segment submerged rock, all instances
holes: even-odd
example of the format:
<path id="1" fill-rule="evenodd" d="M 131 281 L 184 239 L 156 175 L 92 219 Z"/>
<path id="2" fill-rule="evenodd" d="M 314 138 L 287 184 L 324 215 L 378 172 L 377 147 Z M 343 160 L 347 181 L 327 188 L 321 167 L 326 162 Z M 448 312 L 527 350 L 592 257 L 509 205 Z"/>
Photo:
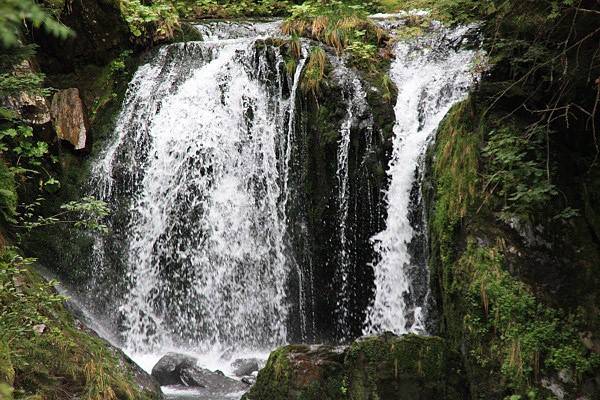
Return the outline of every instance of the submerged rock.
<path id="1" fill-rule="evenodd" d="M 231 365 L 233 369 L 233 374 L 238 377 L 242 377 L 251 375 L 255 371 L 259 371 L 259 360 L 255 358 L 249 358 L 247 359 L 237 359 L 233 361 Z"/>
<path id="2" fill-rule="evenodd" d="M 56 92 L 52 100 L 51 111 L 52 121 L 57 134 L 58 138 L 70 142 L 77 151 L 86 148 L 86 143 L 88 131 L 87 122 L 84 112 L 83 103 L 79 95 L 79 90 L 76 88 L 70 88 Z"/>
<path id="3" fill-rule="evenodd" d="M 457 358 L 447 351 L 444 341 L 440 338 L 409 335 L 399 337 L 391 334 L 364 338 L 347 347 L 293 345 L 280 348 L 272 353 L 265 367 L 260 371 L 255 385 L 242 399 L 247 400 L 280 400 L 302 399 L 306 400 L 343 399 L 363 400 L 372 399 L 386 400 L 463 399 L 468 398 L 467 387 L 458 371 Z"/>
<path id="4" fill-rule="evenodd" d="M 212 371 L 198 366 L 196 358 L 184 354 L 174 353 L 168 353 L 159 360 L 152 370 L 152 376 L 163 386 L 167 386 L 182 385 L 188 387 L 198 387 L 207 388 L 214 392 L 220 392 L 227 393 L 245 390 L 247 385 L 234 379 L 227 377 L 220 371 Z"/>

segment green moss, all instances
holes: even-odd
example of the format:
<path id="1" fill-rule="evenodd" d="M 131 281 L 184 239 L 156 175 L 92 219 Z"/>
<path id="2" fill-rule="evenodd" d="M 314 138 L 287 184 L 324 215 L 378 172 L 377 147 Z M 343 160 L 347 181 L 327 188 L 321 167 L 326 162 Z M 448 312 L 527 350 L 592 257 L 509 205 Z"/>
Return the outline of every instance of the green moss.
<path id="1" fill-rule="evenodd" d="M 532 286 L 514 273 L 515 269 L 528 270 L 537 266 L 528 264 L 524 256 L 514 257 L 522 251 L 518 241 L 509 235 L 493 214 L 494 202 L 482 195 L 486 189 L 478 177 L 488 165 L 482 163 L 483 133 L 491 123 L 479 121 L 475 117 L 478 113 L 470 100 L 454 107 L 439 128 L 436 144 L 429 154 L 434 195 L 428 201 L 434 206 L 430 213 L 431 266 L 443 307 L 443 334 L 448 337 L 451 346 L 461 351 L 468 374 L 473 398 L 498 398 L 511 395 L 527 396 L 532 393 L 543 393 L 540 383 L 541 376 L 555 376 L 560 371 L 567 371 L 574 377 L 573 390 L 587 377 L 593 376 L 599 365 L 600 357 L 584 347 L 579 337 L 583 322 L 577 313 L 548 305 L 537 295 Z"/>
<path id="2" fill-rule="evenodd" d="M 13 367 L 10 355 L 10 350 L 7 341 L 3 340 L 4 341 L 0 341 L 0 382 L 12 387 L 13 383 L 14 383 L 15 371 Z"/>
<path id="3" fill-rule="evenodd" d="M 153 399 L 156 395 L 138 386 L 133 379 L 133 372 L 125 367 L 117 355 L 100 339 L 80 328 L 62 306 L 63 298 L 55 294 L 53 286 L 30 269 L 31 260 L 21 258 L 11 249 L 0 255 L 0 284 L 3 289 L 0 295 L 0 380 L 19 397 L 37 396 L 44 399 L 62 399 L 66 398 L 97 399 Z"/>
<path id="4" fill-rule="evenodd" d="M 0 209 L 1 223 L 4 225 L 14 220 L 16 213 L 16 209 L 18 200 L 15 183 L 14 176 L 4 161 L 0 159 Z"/>
<path id="5" fill-rule="evenodd" d="M 370 337 L 364 340 L 355 341 L 346 352 L 345 367 L 349 398 L 353 400 L 374 399 L 395 399 L 402 392 L 402 398 L 408 399 L 419 398 L 463 398 L 450 384 L 455 371 L 448 361 L 445 343 L 441 338 L 407 335 L 400 337 L 383 335 L 378 337 Z"/>
<path id="6" fill-rule="evenodd" d="M 270 399 L 277 400 L 282 399 L 287 399 L 287 394 L 289 390 L 289 384 L 291 373 L 288 356 L 291 347 L 283 347 L 276 350 L 271 353 L 265 367 L 261 370 L 253 389 L 249 394 L 244 396 L 243 399 L 248 400 Z"/>
<path id="7" fill-rule="evenodd" d="M 497 363 L 508 387 L 520 393 L 526 393 L 534 388 L 535 378 L 543 371 L 549 373 L 565 370 L 571 372 L 579 382 L 584 375 L 594 371 L 600 366 L 600 356 L 590 355 L 580 341 L 575 328 L 576 322 L 559 311 L 540 304 L 531 292 L 527 285 L 510 275 L 504 267 L 502 242 L 494 246 L 479 246 L 471 239 L 466 250 L 455 265 L 457 278 L 454 282 L 454 290 L 463 295 L 467 306 L 463 321 L 464 332 L 472 341 L 471 357 L 482 367 L 489 367 L 490 363 Z"/>

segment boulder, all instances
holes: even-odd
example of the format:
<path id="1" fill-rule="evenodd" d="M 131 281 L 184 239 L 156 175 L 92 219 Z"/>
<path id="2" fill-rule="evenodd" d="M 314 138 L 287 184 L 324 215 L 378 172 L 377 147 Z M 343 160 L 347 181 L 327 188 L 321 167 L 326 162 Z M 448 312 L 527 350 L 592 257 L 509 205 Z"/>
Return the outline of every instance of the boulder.
<path id="1" fill-rule="evenodd" d="M 247 385 L 234 379 L 227 377 L 220 371 L 212 371 L 198 366 L 196 358 L 187 355 L 176 353 L 168 353 L 159 360 L 152 370 L 152 376 L 163 386 L 182 385 L 188 387 L 200 387 L 210 389 L 211 392 L 217 392 L 226 393 L 235 392 L 247 389 Z"/>
<path id="2" fill-rule="evenodd" d="M 254 371 L 259 371 L 259 360 L 255 358 L 250 358 L 246 359 L 237 359 L 232 362 L 231 367 L 232 365 L 233 374 L 238 377 L 250 376 Z"/>
<path id="3" fill-rule="evenodd" d="M 272 352 L 265 366 L 258 374 L 257 380 L 250 390 L 242 399 L 247 400 L 294 400 L 298 399 L 313 400 L 330 400 L 343 398 L 344 355 L 345 347 L 336 347 L 325 345 L 287 345 Z"/>
<path id="4" fill-rule="evenodd" d="M 332 400 L 343 399 L 364 400 L 373 399 L 386 400 L 465 399 L 469 397 L 466 383 L 460 373 L 460 358 L 447 350 L 445 343 L 442 338 L 411 335 L 399 336 L 385 334 L 381 336 L 369 337 L 357 340 L 352 345 L 345 347 L 294 345 L 282 347 L 271 353 L 266 365 L 259 373 L 255 384 L 243 398 L 245 400 L 300 400 Z"/>
<path id="5" fill-rule="evenodd" d="M 182 370 L 195 367 L 197 363 L 197 359 L 187 355 L 176 353 L 168 353 L 162 357 L 152 369 L 151 374 L 160 384 L 162 386 L 184 384 L 181 378 Z"/>
<path id="6" fill-rule="evenodd" d="M 196 366 L 191 367 L 182 368 L 180 377 L 182 382 L 185 386 L 206 388 L 213 392 L 227 393 L 238 392 L 247 389 L 247 385 L 241 382 L 226 376 L 220 371 L 212 371 Z"/>
<path id="7" fill-rule="evenodd" d="M 50 111 L 53 124 L 57 134 L 58 138 L 70 142 L 76 150 L 80 150 L 85 149 L 88 132 L 88 127 L 86 118 L 84 112 L 84 107 L 77 88 L 70 88 L 64 90 L 58 91 L 53 97 Z"/>

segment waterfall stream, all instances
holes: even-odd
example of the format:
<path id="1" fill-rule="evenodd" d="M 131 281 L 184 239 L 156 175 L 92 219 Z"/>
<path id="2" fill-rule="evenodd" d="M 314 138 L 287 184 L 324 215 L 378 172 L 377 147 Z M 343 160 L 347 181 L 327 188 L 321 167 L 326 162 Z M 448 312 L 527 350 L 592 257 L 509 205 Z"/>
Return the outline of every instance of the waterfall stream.
<path id="1" fill-rule="evenodd" d="M 111 201 L 116 187 L 133 194 L 130 204 L 126 254 L 128 291 L 120 307 L 126 347 L 132 351 L 152 351 L 159 348 L 190 345 L 200 352 L 235 345 L 271 348 L 286 341 L 286 283 L 294 261 L 287 256 L 285 193 L 287 162 L 277 161 L 287 151 L 289 136 L 279 134 L 293 128 L 293 104 L 300 74 L 294 75 L 294 82 L 286 82 L 282 56 L 273 48 L 255 46 L 265 33 L 274 31 L 278 24 L 231 25 L 219 23 L 201 26 L 206 41 L 164 46 L 150 63 L 141 67 L 135 76 L 117 126 L 117 138 L 96 165 L 94 175 L 102 182 L 98 186 L 99 194 Z M 125 161 L 131 169 L 118 176 L 113 173 L 114 164 Z"/>
<path id="2" fill-rule="evenodd" d="M 400 334 L 408 332 L 425 332 L 424 313 L 427 300 L 428 279 L 418 279 L 429 275 L 426 266 L 413 261 L 409 246 L 416 234 L 414 222 L 410 220 L 410 211 L 419 205 L 420 200 L 410 196 L 416 184 L 416 193 L 420 196 L 421 161 L 428 144 L 433 137 L 438 126 L 452 105 L 464 98 L 477 77 L 471 71 L 475 51 L 452 47 L 456 42 L 460 43 L 469 28 L 464 27 L 454 30 L 439 28 L 430 34 L 411 41 L 398 43 L 395 50 L 395 58 L 389 75 L 399 90 L 395 108 L 396 122 L 394 130 L 393 154 L 387 173 L 390 183 L 386 193 L 387 213 L 386 228 L 372 238 L 378 257 L 374 264 L 375 276 L 375 299 L 368 311 L 364 333 L 368 334 L 390 331 Z"/>
<path id="3" fill-rule="evenodd" d="M 164 45 L 137 70 L 129 87 L 113 136 L 92 167 L 91 192 L 111 205 L 110 237 L 96 237 L 89 291 L 108 312 L 124 348 L 138 361 L 151 363 L 168 350 L 190 351 L 218 361 L 223 354 L 268 351 L 289 341 L 351 340 L 359 333 L 425 331 L 428 268 L 411 253 L 410 245 L 422 231 L 409 215 L 420 207 L 419 190 L 423 154 L 442 118 L 452 105 L 463 98 L 475 79 L 469 68 L 475 52 L 459 46 L 467 28 L 451 30 L 439 28 L 421 38 L 397 43 L 390 76 L 398 88 L 391 152 L 381 191 L 369 167 L 377 153 L 374 143 L 385 141 L 368 99 L 375 92 L 345 60 L 330 54 L 333 80 L 339 89 L 339 105 L 328 105 L 337 119 L 328 159 L 329 171 L 311 170 L 313 143 L 306 137 L 317 129 L 317 142 L 323 141 L 319 125 L 308 119 L 300 90 L 309 44 L 305 41 L 294 72 L 288 72 L 282 47 L 268 41 L 280 35 L 279 22 L 209 22 L 198 25 L 204 41 Z M 307 194 L 312 173 L 327 177 L 331 190 L 315 202 Z M 314 220 L 317 205 L 330 220 Z M 334 230 L 317 229 L 332 223 Z"/>

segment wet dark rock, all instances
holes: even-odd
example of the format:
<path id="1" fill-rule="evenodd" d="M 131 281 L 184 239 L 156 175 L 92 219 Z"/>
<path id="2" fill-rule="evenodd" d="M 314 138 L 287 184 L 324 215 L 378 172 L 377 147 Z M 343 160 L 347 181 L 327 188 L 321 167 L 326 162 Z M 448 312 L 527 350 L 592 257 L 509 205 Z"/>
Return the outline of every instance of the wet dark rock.
<path id="1" fill-rule="evenodd" d="M 196 366 L 191 367 L 186 367 L 181 370 L 180 380 L 185 386 L 209 388 L 213 392 L 220 392 L 227 393 L 240 391 L 246 389 L 247 385 L 234 379 L 227 377 L 220 371 L 212 371 Z"/>
<path id="2" fill-rule="evenodd" d="M 59 20 L 74 31 L 76 34 L 66 39 L 57 38 L 42 29 L 35 29 L 31 37 L 40 47 L 38 51 L 38 59 L 44 71 L 49 73 L 70 72 L 78 65 L 94 63 L 98 65 L 102 65 L 112 60 L 122 51 L 131 47 L 131 34 L 117 2 L 97 0 L 64 1 L 63 4 L 55 4 L 53 8 Z"/>
<path id="3" fill-rule="evenodd" d="M 256 382 L 256 377 L 252 376 L 246 376 L 241 379 L 241 381 L 244 383 L 251 386 L 252 384 L 253 386 Z"/>
<path id="4" fill-rule="evenodd" d="M 197 363 L 197 359 L 187 355 L 175 353 L 168 353 L 159 360 L 157 364 L 153 368 L 151 374 L 162 386 L 183 384 L 185 385 L 181 378 L 183 371 L 195 367 Z"/>
<path id="5" fill-rule="evenodd" d="M 212 371 L 198 366 L 196 358 L 184 354 L 174 353 L 168 353 L 159 360 L 152 370 L 152 376 L 163 386 L 182 385 L 188 387 L 198 387 L 207 388 L 214 392 L 221 392 L 226 393 L 240 391 L 246 389 L 248 385 L 226 376 L 220 371 Z"/>
<path id="6" fill-rule="evenodd" d="M 233 375 L 240 377 L 247 376 L 251 375 L 254 371 L 259 371 L 259 360 L 255 358 L 250 358 L 248 359 L 237 359 L 231 364 L 233 369 Z"/>

